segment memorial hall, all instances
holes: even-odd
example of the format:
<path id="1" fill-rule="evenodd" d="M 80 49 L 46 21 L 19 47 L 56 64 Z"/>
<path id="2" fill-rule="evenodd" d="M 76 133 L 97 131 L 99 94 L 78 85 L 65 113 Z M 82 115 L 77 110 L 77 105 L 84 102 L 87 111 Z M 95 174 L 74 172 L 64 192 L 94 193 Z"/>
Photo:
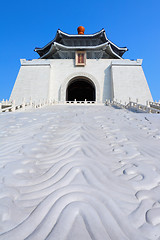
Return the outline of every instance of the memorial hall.
<path id="1" fill-rule="evenodd" d="M 51 100 L 56 102 L 65 103 L 73 101 L 89 101 L 99 103 L 103 103 L 107 100 L 113 101 L 114 100 L 120 101 L 123 103 L 128 103 L 130 98 L 133 101 L 137 101 L 142 104 L 146 104 L 146 101 L 152 101 L 152 97 L 142 68 L 142 60 L 140 59 L 134 60 L 124 59 L 123 56 L 127 50 L 128 51 L 127 47 L 118 47 L 116 44 L 109 40 L 104 29 L 94 34 L 85 34 L 85 27 L 79 26 L 77 35 L 68 34 L 58 29 L 55 38 L 43 47 L 33 49 L 39 56 L 39 58 L 31 60 L 21 59 L 21 65 L 10 99 L 11 100 L 15 99 L 16 103 L 21 103 L 24 97 L 28 102 L 30 98 L 36 102 L 43 99 Z"/>

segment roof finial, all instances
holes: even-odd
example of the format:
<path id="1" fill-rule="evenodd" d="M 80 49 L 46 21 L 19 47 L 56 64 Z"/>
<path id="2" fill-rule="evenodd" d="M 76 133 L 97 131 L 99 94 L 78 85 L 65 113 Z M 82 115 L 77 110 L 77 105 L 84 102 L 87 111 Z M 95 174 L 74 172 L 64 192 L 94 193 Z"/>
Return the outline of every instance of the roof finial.
<path id="1" fill-rule="evenodd" d="M 77 28 L 78 34 L 84 35 L 85 28 L 83 26 L 80 26 Z"/>

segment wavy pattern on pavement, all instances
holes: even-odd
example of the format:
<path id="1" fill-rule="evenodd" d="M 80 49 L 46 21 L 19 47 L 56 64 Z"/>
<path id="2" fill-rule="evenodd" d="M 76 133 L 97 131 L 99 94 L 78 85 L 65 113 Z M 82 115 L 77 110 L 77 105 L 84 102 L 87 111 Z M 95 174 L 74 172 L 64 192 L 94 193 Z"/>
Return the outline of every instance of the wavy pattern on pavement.
<path id="1" fill-rule="evenodd" d="M 0 239 L 24 239 L 76 239 L 132 239 L 138 240 L 147 239 L 158 239 L 160 235 L 159 194 L 160 171 L 158 155 L 160 155 L 159 142 L 159 128 L 152 125 L 153 119 L 146 121 L 144 114 L 131 113 L 125 110 L 117 110 L 109 107 L 99 106 L 55 106 L 30 112 L 6 114 L 2 114 L 1 136 L 3 140 L 1 144 L 0 159 L 1 182 L 0 203 L 1 234 Z"/>

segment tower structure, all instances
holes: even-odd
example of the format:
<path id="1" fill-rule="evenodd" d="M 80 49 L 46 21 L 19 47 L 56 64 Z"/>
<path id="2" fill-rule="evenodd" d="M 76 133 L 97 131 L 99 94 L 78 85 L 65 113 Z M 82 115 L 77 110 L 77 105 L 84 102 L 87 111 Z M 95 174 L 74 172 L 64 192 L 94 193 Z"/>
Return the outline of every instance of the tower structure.
<path id="1" fill-rule="evenodd" d="M 129 97 L 135 102 L 137 98 L 140 103 L 144 104 L 148 101 L 152 101 L 152 97 L 142 68 L 142 60 L 138 59 L 134 61 L 122 58 L 123 54 L 128 50 L 126 47 L 120 48 L 108 39 L 104 29 L 94 34 L 84 34 L 84 27 L 80 26 L 76 35 L 71 35 L 58 30 L 54 39 L 42 48 L 36 48 L 33 50 L 39 54 L 39 59 L 35 59 L 31 60 L 21 59 L 21 66 L 11 95 L 10 100 L 14 99 L 17 103 L 21 102 L 23 97 L 27 100 L 31 99 L 37 102 L 42 99 L 51 99 L 60 102 L 72 101 L 75 99 L 79 101 L 87 100 L 102 103 L 107 99 L 111 100 L 116 99 L 123 102 L 128 102 Z"/>

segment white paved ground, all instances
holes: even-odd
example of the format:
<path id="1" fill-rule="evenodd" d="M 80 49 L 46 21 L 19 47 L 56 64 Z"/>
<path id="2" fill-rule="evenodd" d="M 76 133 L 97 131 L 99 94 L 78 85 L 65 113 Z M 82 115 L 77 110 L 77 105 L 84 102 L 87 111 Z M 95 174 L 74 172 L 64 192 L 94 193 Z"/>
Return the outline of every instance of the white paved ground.
<path id="1" fill-rule="evenodd" d="M 2 113 L 0 119 L 0 240 L 11 239 L 17 240 L 30 239 L 41 240 L 45 239 L 60 240 L 87 240 L 91 239 L 98 240 L 110 239 L 115 240 L 128 240 L 160 239 L 160 115 L 134 113 L 105 106 L 65 106 L 53 106 L 28 112 Z"/>

